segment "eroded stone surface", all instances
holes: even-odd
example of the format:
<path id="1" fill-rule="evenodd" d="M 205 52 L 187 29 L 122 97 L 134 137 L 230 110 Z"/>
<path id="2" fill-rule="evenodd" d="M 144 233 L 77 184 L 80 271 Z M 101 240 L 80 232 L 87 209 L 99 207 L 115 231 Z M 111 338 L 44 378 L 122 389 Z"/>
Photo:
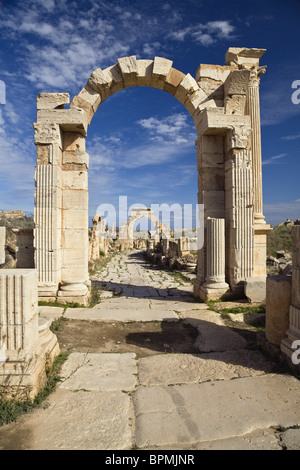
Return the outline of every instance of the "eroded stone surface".
<path id="1" fill-rule="evenodd" d="M 259 429 L 278 425 L 291 426 L 300 420 L 300 408 L 299 381 L 293 377 L 286 375 L 276 375 L 270 374 L 265 376 L 244 378 L 238 380 L 222 381 L 188 385 L 176 385 L 172 387 L 149 387 L 139 388 L 134 394 L 134 402 L 136 417 L 136 442 L 139 447 L 154 445 L 163 446 L 167 445 L 195 443 L 241 436 Z"/>
<path id="2" fill-rule="evenodd" d="M 135 354 L 131 353 L 115 354 L 97 354 L 92 353 L 85 354 L 76 352 L 69 355 L 67 362 L 63 365 L 61 373 L 62 381 L 59 386 L 59 388 L 70 390 L 109 391 L 131 391 L 135 389 L 136 385 L 136 381 L 137 367 L 135 359 Z"/>
<path id="3" fill-rule="evenodd" d="M 133 418 L 131 401 L 128 394 L 120 392 L 72 391 L 59 389 L 47 400 L 48 406 L 22 418 L 18 423 L 20 432 L 25 438 L 21 448 L 36 450 L 73 450 L 130 449 L 132 445 L 132 426 Z M 11 424 L 0 431 L 13 434 Z M 18 448 L 18 441 L 16 441 L 14 448 Z"/>
<path id="4" fill-rule="evenodd" d="M 239 350 L 220 353 L 213 353 L 197 355 L 185 354 L 167 354 L 142 358 L 139 360 L 138 375 L 140 384 L 146 386 L 161 386 L 188 383 L 200 383 L 217 380 L 230 380 L 234 378 L 261 375 L 272 371 L 273 364 L 265 359 L 263 355 L 257 351 Z"/>

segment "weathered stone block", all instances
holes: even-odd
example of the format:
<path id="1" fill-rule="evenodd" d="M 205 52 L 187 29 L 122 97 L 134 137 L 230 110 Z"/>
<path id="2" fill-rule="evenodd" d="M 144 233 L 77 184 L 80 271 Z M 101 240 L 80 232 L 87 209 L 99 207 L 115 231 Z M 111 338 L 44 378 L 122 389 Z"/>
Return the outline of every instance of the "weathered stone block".
<path id="1" fill-rule="evenodd" d="M 66 151 L 70 151 L 85 152 L 85 137 L 81 135 L 83 134 L 72 132 L 64 132 L 63 135 L 63 150 Z"/>
<path id="2" fill-rule="evenodd" d="M 196 72 L 196 81 L 198 82 L 202 80 L 204 78 L 209 78 L 213 80 L 218 81 L 224 82 L 232 69 L 232 67 L 228 66 L 224 66 L 208 64 L 200 64 Z"/>
<path id="3" fill-rule="evenodd" d="M 78 151 L 66 151 L 68 152 L 63 152 L 63 154 L 62 163 L 68 165 L 84 165 L 87 169 L 89 165 L 89 156 L 87 153 Z"/>
<path id="4" fill-rule="evenodd" d="M 238 95 L 246 95 L 247 93 L 248 86 L 250 75 L 250 70 L 233 70 L 229 75 L 225 81 L 224 86 L 224 96 L 229 96 L 237 94 Z"/>
<path id="5" fill-rule="evenodd" d="M 188 98 L 184 105 L 186 108 L 190 113 L 192 115 L 196 112 L 201 104 L 206 100 L 207 96 L 201 89 L 199 89 Z"/>
<path id="6" fill-rule="evenodd" d="M 53 123 L 58 124 L 65 130 L 70 131 L 77 132 L 81 133 L 86 136 L 87 132 L 88 121 L 86 113 L 83 109 L 72 107 L 74 108 L 66 109 L 38 110 L 37 114 L 37 119 L 38 123 L 49 124 Z"/>
<path id="7" fill-rule="evenodd" d="M 180 83 L 178 87 L 177 91 L 174 96 L 177 99 L 183 104 L 185 104 L 186 100 L 194 93 L 199 90 L 199 87 L 195 79 L 189 74 L 188 73 Z"/>
<path id="8" fill-rule="evenodd" d="M 88 210 L 88 192 L 83 190 L 66 190 L 63 192 L 62 205 L 64 211 L 69 210 L 78 211 L 83 210 Z"/>
<path id="9" fill-rule="evenodd" d="M 186 75 L 172 67 L 166 77 L 164 85 L 164 90 L 168 92 L 173 95 L 175 94 L 179 85 Z"/>
<path id="10" fill-rule="evenodd" d="M 124 85 L 125 89 L 127 87 L 136 86 L 137 84 L 137 65 L 136 56 L 129 56 L 131 57 L 126 57 L 118 59 L 118 64 L 120 68 L 123 77 Z"/>
<path id="11" fill-rule="evenodd" d="M 96 91 L 87 84 L 80 92 L 77 96 L 75 96 L 70 106 L 73 107 L 73 106 L 78 107 L 83 107 L 87 113 L 94 114 L 98 108 L 101 102 L 101 98 L 98 92 Z M 80 98 L 80 101 L 73 101 L 77 99 L 75 98 Z"/>
<path id="12" fill-rule="evenodd" d="M 109 73 L 112 77 L 112 81 L 110 86 L 110 90 L 111 94 L 112 94 L 123 89 L 124 87 L 124 83 L 122 73 L 119 64 L 114 64 L 116 65 L 111 66 L 106 69 L 105 68 L 105 73 Z"/>
<path id="13" fill-rule="evenodd" d="M 241 115 L 245 114 L 246 106 L 246 95 L 229 95 L 225 97 L 224 101 L 225 113 L 228 114 L 237 114 Z"/>
<path id="14" fill-rule="evenodd" d="M 224 140 L 223 136 L 214 135 L 210 136 L 211 135 L 206 135 L 201 137 L 201 150 L 204 154 L 215 153 L 223 154 L 224 151 L 223 146 L 223 140 Z"/>
<path id="15" fill-rule="evenodd" d="M 73 171 L 63 171 L 62 177 L 63 181 L 63 189 L 66 190 L 70 189 L 73 190 L 88 190 L 88 178 L 87 171 L 82 171 L 77 170 Z"/>
<path id="16" fill-rule="evenodd" d="M 142 60 L 137 60 L 137 85 L 142 86 L 150 86 L 151 84 L 152 74 L 154 61 L 152 60 L 148 60 L 140 59 Z"/>
<path id="17" fill-rule="evenodd" d="M 101 98 L 101 101 L 103 101 L 108 97 L 109 97 L 111 93 L 110 91 L 110 87 L 113 80 L 112 76 L 107 69 L 103 71 L 101 68 L 97 68 L 91 75 L 88 80 L 87 85 L 100 94 Z"/>
<path id="18" fill-rule="evenodd" d="M 155 87 L 156 88 L 163 89 L 164 87 L 165 81 L 168 74 L 172 67 L 173 61 L 159 57 L 155 57 L 154 60 L 152 75 L 151 86 Z"/>
<path id="19" fill-rule="evenodd" d="M 245 283 L 245 294 L 248 299 L 249 303 L 265 303 L 266 299 L 266 277 L 262 276 L 263 277 L 256 277 L 246 278 Z"/>
<path id="20" fill-rule="evenodd" d="M 56 108 L 60 107 L 63 108 L 65 104 L 69 104 L 70 98 L 68 93 L 39 93 L 37 99 L 37 109 L 40 110 L 47 110 Z"/>
<path id="21" fill-rule="evenodd" d="M 291 278 L 287 276 L 268 276 L 266 283 L 266 336 L 267 340 L 274 344 L 280 345 L 282 339 L 286 338 L 286 332 L 289 325 L 289 313 L 292 296 L 291 282 Z"/>
<path id="22" fill-rule="evenodd" d="M 237 65 L 244 65 L 248 67 L 257 66 L 259 65 L 259 61 L 262 56 L 266 51 L 266 49 L 246 48 L 231 47 L 226 51 L 225 61 L 226 65 L 229 65 L 237 67 Z"/>

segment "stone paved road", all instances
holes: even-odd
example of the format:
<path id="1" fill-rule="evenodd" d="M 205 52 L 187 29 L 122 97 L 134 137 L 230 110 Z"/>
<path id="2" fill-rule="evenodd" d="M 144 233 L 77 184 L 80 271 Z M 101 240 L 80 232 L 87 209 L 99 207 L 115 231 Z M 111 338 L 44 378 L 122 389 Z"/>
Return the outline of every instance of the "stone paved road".
<path id="1" fill-rule="evenodd" d="M 146 264 L 139 253 L 117 254 L 97 277 L 98 284 L 104 288 L 100 304 L 91 309 L 66 309 L 66 318 L 111 322 L 152 321 L 181 321 L 193 326 L 197 332 L 195 343 L 199 354 L 159 353 L 146 357 L 139 357 L 133 353 L 92 353 L 72 352 L 62 368 L 63 381 L 47 400 L 47 406 L 22 417 L 15 423 L 0 428 L 0 449 L 133 449 L 222 449 L 300 449 L 300 381 L 288 374 L 277 373 L 273 363 L 258 350 L 249 347 L 247 338 L 204 304 L 196 303 L 192 297 L 191 284 Z M 55 318 L 61 314 L 60 310 L 44 307 L 39 310 L 42 317 Z"/>

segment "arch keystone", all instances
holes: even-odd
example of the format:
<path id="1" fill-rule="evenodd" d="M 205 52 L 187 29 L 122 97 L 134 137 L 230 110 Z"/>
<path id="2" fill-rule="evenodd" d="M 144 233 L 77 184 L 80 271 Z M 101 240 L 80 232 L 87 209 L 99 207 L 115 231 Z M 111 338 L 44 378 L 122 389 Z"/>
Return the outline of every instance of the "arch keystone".
<path id="1" fill-rule="evenodd" d="M 118 64 L 120 68 L 123 77 L 124 83 L 124 88 L 129 87 L 137 85 L 137 63 L 136 56 L 132 56 L 128 57 L 120 58 L 118 60 Z"/>
<path id="2" fill-rule="evenodd" d="M 137 59 L 137 84 L 141 86 L 151 86 L 151 83 L 153 68 L 154 61 L 152 60 L 139 59 L 138 61 Z"/>
<path id="3" fill-rule="evenodd" d="M 156 88 L 163 89 L 167 75 L 169 74 L 170 70 L 172 67 L 173 61 L 163 58 L 159 57 L 155 57 L 154 60 L 152 76 L 151 85 L 152 86 Z"/>

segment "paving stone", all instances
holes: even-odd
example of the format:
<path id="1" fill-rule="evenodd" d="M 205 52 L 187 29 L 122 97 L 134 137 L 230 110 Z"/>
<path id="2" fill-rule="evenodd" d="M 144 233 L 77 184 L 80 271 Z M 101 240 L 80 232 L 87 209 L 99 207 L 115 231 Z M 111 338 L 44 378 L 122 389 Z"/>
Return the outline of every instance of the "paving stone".
<path id="1" fill-rule="evenodd" d="M 261 429 L 242 436 L 238 436 L 226 439 L 208 441 L 204 442 L 185 445 L 161 446 L 146 447 L 145 450 L 211 450 L 282 450 L 280 439 L 275 430 L 271 428 L 271 429 Z"/>
<path id="2" fill-rule="evenodd" d="M 157 445 L 164 446 L 168 445 L 193 443 L 224 439 L 245 435 L 258 429 L 267 428 L 278 425 L 291 426 L 300 423 L 300 405 L 299 382 L 294 376 L 269 374 L 265 376 L 241 378 L 237 380 L 221 381 L 198 384 L 178 385 L 163 387 L 143 387 L 134 392 L 134 403 L 136 418 L 136 443 L 138 447 Z"/>
<path id="3" fill-rule="evenodd" d="M 132 448 L 133 432 L 132 426 L 133 418 L 132 403 L 128 394 L 120 392 L 111 392 L 81 391 L 75 392 L 67 390 L 58 389 L 51 395 L 47 401 L 48 406 L 44 409 L 39 409 L 29 415 L 25 415 L 19 422 L 19 431 L 23 428 L 27 443 L 26 448 L 33 450 L 99 450 L 112 449 L 119 450 Z"/>
<path id="4" fill-rule="evenodd" d="M 67 361 L 63 364 L 62 369 L 60 374 L 63 380 L 59 387 L 64 389 L 73 390 L 111 391 L 131 391 L 135 389 L 136 385 L 137 366 L 134 353 L 122 353 L 124 354 L 108 353 L 99 354 L 91 353 L 87 354 L 75 352 L 69 355 Z"/>
<path id="5" fill-rule="evenodd" d="M 300 428 L 296 429 L 289 429 L 281 434 L 280 436 L 281 440 L 281 443 L 284 449 L 291 450 L 300 450 Z"/>
<path id="6" fill-rule="evenodd" d="M 57 307 L 43 306 L 39 306 L 38 309 L 39 316 L 45 318 L 52 320 L 55 320 L 59 318 L 63 315 L 64 309 L 63 307 Z"/>
<path id="7" fill-rule="evenodd" d="M 166 354 L 162 355 L 145 357 L 140 359 L 138 365 L 138 375 L 140 384 L 146 386 L 170 385 L 188 383 L 198 383 L 219 380 L 229 380 L 234 378 L 261 375 L 272 371 L 274 364 L 264 358 L 264 357 L 259 351 L 239 350 L 197 355 L 187 354 Z"/>

